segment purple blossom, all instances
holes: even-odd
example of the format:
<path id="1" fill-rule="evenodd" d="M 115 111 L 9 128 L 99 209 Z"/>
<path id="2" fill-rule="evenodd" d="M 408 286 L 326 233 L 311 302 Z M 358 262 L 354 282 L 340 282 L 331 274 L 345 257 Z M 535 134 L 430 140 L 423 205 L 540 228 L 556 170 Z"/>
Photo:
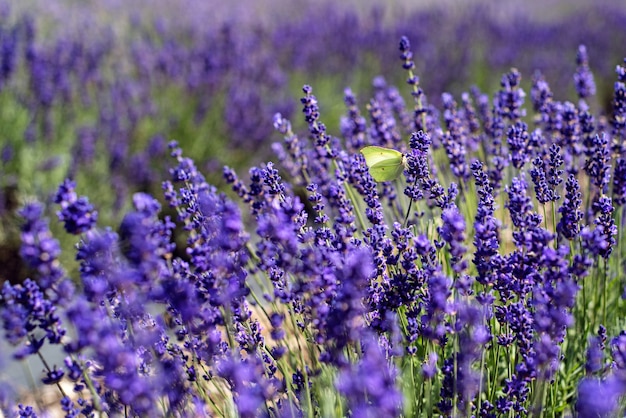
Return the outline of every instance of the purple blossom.
<path id="1" fill-rule="evenodd" d="M 612 375 L 605 379 L 591 378 L 586 377 L 581 380 L 578 385 L 578 395 L 575 407 L 577 414 L 582 417 L 609 417 L 614 415 L 617 411 L 619 407 L 619 399 L 625 392 L 624 382 Z"/>
<path id="2" fill-rule="evenodd" d="M 467 262 L 462 260 L 466 250 L 464 243 L 465 239 L 465 219 L 454 205 L 442 211 L 442 216 L 443 226 L 439 228 L 439 232 L 443 240 L 449 244 L 450 248 L 451 261 L 453 269 L 457 274 L 461 272 L 467 267 Z"/>
<path id="3" fill-rule="evenodd" d="M 438 357 L 435 352 L 431 352 L 422 367 L 422 373 L 425 379 L 432 379 L 437 373 L 437 363 Z"/>
<path id="4" fill-rule="evenodd" d="M 548 185 L 546 177 L 545 164 L 544 160 L 538 156 L 533 161 L 533 167 L 530 171 L 531 176 L 534 186 L 536 198 L 539 203 L 544 204 L 548 202 L 556 200 L 552 189 Z"/>
<path id="5" fill-rule="evenodd" d="M 119 238 L 123 244 L 121 249 L 123 254 L 129 262 L 136 270 L 136 284 L 144 286 L 152 285 L 160 275 L 164 275 L 167 269 L 165 260 L 173 250 L 173 246 L 170 242 L 170 238 L 174 225 L 167 216 L 162 222 L 157 217 L 161 205 L 152 196 L 142 193 L 138 193 L 133 196 L 134 211 L 127 213 L 121 223 L 119 233 Z"/>
<path id="6" fill-rule="evenodd" d="M 626 158 L 620 157 L 615 161 L 615 167 L 613 175 L 613 190 L 612 188 L 613 196 L 613 201 L 617 207 L 622 207 L 626 202 Z"/>
<path id="7" fill-rule="evenodd" d="M 563 158 L 568 172 L 573 174 L 577 173 L 579 169 L 577 157 L 583 153 L 582 146 L 582 135 L 578 109 L 570 102 L 563 103 L 562 116 L 561 137 L 560 142 L 562 146 L 563 154 Z"/>
<path id="8" fill-rule="evenodd" d="M 328 313 L 321 324 L 320 333 L 323 337 L 330 355 L 329 360 L 341 364 L 345 361 L 341 357 L 344 348 L 350 344 L 356 343 L 362 337 L 364 330 L 359 320 L 364 313 L 363 301 L 368 284 L 373 275 L 374 271 L 369 250 L 363 249 L 353 249 L 346 257 L 342 264 L 338 265 L 335 273 L 337 285 L 334 297 L 328 308 Z"/>
<path id="9" fill-rule="evenodd" d="M 584 169 L 589 177 L 593 185 L 597 187 L 601 193 L 606 193 L 608 190 L 608 185 L 610 178 L 610 157 L 609 140 L 607 135 L 603 133 L 601 134 L 596 134 L 588 145 L 588 157 L 585 163 Z"/>
<path id="10" fill-rule="evenodd" d="M 474 176 L 479 200 L 474 224 L 475 234 L 474 241 L 475 251 L 473 261 L 478 273 L 478 282 L 484 284 L 491 280 L 489 274 L 492 268 L 491 259 L 498 253 L 499 245 L 499 221 L 494 217 L 495 209 L 495 203 L 488 177 L 484 171 L 482 163 L 477 160 L 472 163 L 471 167 Z"/>
<path id="11" fill-rule="evenodd" d="M 583 243 L 583 248 L 593 255 L 602 257 L 607 260 L 610 255 L 616 243 L 617 227 L 612 216 L 614 209 L 611 198 L 603 196 L 593 203 L 592 207 L 594 212 L 598 214 L 594 222 L 595 226 L 592 230 L 589 226 L 583 228 L 581 232 L 581 236 Z"/>
<path id="12" fill-rule="evenodd" d="M 523 122 L 518 122 L 509 128 L 507 134 L 507 142 L 510 152 L 510 157 L 512 165 L 517 169 L 521 169 L 525 163 L 529 161 L 531 156 L 530 143 L 529 135 L 527 129 L 527 125 Z"/>
<path id="13" fill-rule="evenodd" d="M 622 80 L 614 83 L 614 92 L 612 102 L 612 115 L 610 120 L 612 128 L 612 135 L 623 140 L 624 136 L 624 131 L 626 128 L 626 81 Z M 619 147 L 624 146 L 620 141 L 615 145 Z"/>
<path id="14" fill-rule="evenodd" d="M 401 410 L 402 397 L 395 385 L 396 370 L 389 365 L 374 337 L 369 337 L 362 340 L 363 354 L 357 364 L 343 369 L 337 378 L 336 385 L 339 392 L 347 398 L 347 408 L 352 416 L 366 417 L 397 416 Z M 376 369 L 376 373 L 371 372 Z"/>
<path id="15" fill-rule="evenodd" d="M 367 131 L 365 118 L 360 114 L 354 93 L 349 88 L 344 91 L 344 102 L 348 110 L 348 114 L 341 119 L 341 132 L 346 141 L 347 151 L 356 152 L 366 145 L 366 133 Z"/>
<path id="16" fill-rule="evenodd" d="M 561 155 L 561 149 L 558 145 L 554 144 L 549 147 L 549 157 L 548 168 L 546 174 L 546 179 L 548 184 L 552 189 L 552 200 L 555 201 L 560 199 L 560 197 L 556 191 L 556 187 L 560 185 L 564 181 L 561 177 L 564 171 L 559 168 L 563 165 L 564 161 Z"/>
<path id="17" fill-rule="evenodd" d="M 580 223 L 584 216 L 580 208 L 582 204 L 582 196 L 579 184 L 575 176 L 570 174 L 566 182 L 565 187 L 566 191 L 563 203 L 557 211 L 562 215 L 556 227 L 557 231 L 567 239 L 572 240 L 578 237 L 581 228 Z"/>
<path id="18" fill-rule="evenodd" d="M 387 101 L 387 97 L 383 93 L 378 93 L 376 98 L 371 99 L 367 107 L 371 123 L 369 132 L 372 144 L 396 149 L 402 144 L 402 139 L 399 131 L 396 125 L 395 117 L 393 113 L 393 109 Z"/>
<path id="19" fill-rule="evenodd" d="M 583 100 L 596 94 L 596 88 L 593 75 L 589 67 L 589 59 L 585 45 L 579 45 L 576 58 L 577 68 L 574 77 L 574 81 L 579 98 Z"/>
<path id="20" fill-rule="evenodd" d="M 57 212 L 58 219 L 64 223 L 64 227 L 68 233 L 77 235 L 85 232 L 91 229 L 97 221 L 98 217 L 98 213 L 89 202 L 87 198 L 83 196 L 78 197 L 75 191 L 76 182 L 66 179 L 59 187 L 54 199 L 55 203 L 60 204 L 61 210 Z"/>
<path id="21" fill-rule="evenodd" d="M 37 418 L 38 415 L 35 412 L 34 408 L 30 406 L 24 406 L 23 404 L 19 404 L 18 407 L 19 408 L 18 415 L 21 418 Z"/>
<path id="22" fill-rule="evenodd" d="M 28 278 L 23 284 L 11 285 L 7 280 L 3 284 L 1 298 L 3 304 L 1 315 L 5 337 L 12 346 L 22 345 L 14 354 L 15 358 L 21 359 L 29 355 L 37 353 L 47 339 L 50 344 L 60 344 L 62 338 L 66 332 L 57 313 L 57 309 L 51 301 L 45 298 L 39 286 Z"/>
<path id="23" fill-rule="evenodd" d="M 410 42 L 408 36 L 402 36 L 399 43 L 400 57 L 403 63 L 402 66 L 408 73 L 408 77 L 406 81 L 412 88 L 411 94 L 412 94 L 415 103 L 413 115 L 413 131 L 417 132 L 421 131 L 428 132 L 427 120 L 428 110 L 425 103 L 426 99 L 425 95 L 420 85 L 419 77 L 412 72 L 415 67 L 413 59 L 413 55 Z"/>
<path id="24" fill-rule="evenodd" d="M 525 111 L 522 107 L 524 102 L 525 94 L 523 90 L 519 87 L 521 80 L 521 73 L 516 68 L 512 68 L 509 73 L 502 76 L 500 84 L 501 88 L 496 97 L 498 105 L 496 108 L 498 113 L 502 118 L 510 120 L 512 122 L 516 122 L 521 118 L 525 116 Z"/>
<path id="25" fill-rule="evenodd" d="M 235 403 L 239 416 L 246 418 L 256 417 L 262 410 L 269 395 L 269 384 L 263 376 L 263 369 L 261 364 L 253 358 L 245 359 L 225 358 L 218 366 L 219 375 L 227 381 L 234 396 Z"/>
<path id="26" fill-rule="evenodd" d="M 535 118 L 535 123 L 539 125 L 546 125 L 550 119 L 550 112 L 553 96 L 549 86 L 542 73 L 537 70 L 533 75 L 532 79 L 531 98 L 534 109 L 536 113 Z"/>
<path id="27" fill-rule="evenodd" d="M 91 230 L 86 233 L 84 238 L 78 246 L 77 251 L 76 258 L 80 263 L 79 269 L 83 287 L 83 295 L 90 301 L 95 302 L 104 299 L 106 294 L 112 290 L 109 283 L 108 279 L 115 271 L 120 262 L 119 255 L 116 251 L 117 247 L 118 235 L 109 230 L 101 231 L 95 230 Z"/>
<path id="28" fill-rule="evenodd" d="M 468 402 L 472 402 L 475 397 L 479 395 L 478 390 L 480 386 L 481 373 L 473 368 L 474 364 L 480 360 L 483 351 L 486 345 L 491 339 L 491 335 L 489 330 L 485 323 L 485 313 L 484 308 L 473 306 L 467 303 L 459 302 L 456 307 L 457 313 L 457 317 L 454 326 L 455 331 L 459 334 L 459 350 L 456 356 L 457 367 L 456 386 L 457 391 L 460 396 L 460 402 L 459 409 L 464 411 Z"/>
<path id="29" fill-rule="evenodd" d="M 76 409 L 74 403 L 68 396 L 67 398 L 66 396 L 62 398 L 60 402 L 62 410 L 66 413 L 65 417 L 70 418 L 74 418 L 79 416 L 80 415 L 80 411 L 77 407 Z"/>
<path id="30" fill-rule="evenodd" d="M 21 229 L 21 236 L 22 244 L 20 250 L 20 255 L 27 265 L 38 272 L 37 281 L 43 291 L 50 292 L 55 301 L 69 300 L 73 293 L 73 287 L 65 278 L 65 273 L 58 259 L 61 253 L 59 242 L 53 236 L 49 229 L 47 220 L 43 217 L 43 206 L 37 203 L 31 203 L 22 208 L 19 213 L 26 220 Z"/>
<path id="31" fill-rule="evenodd" d="M 457 111 L 457 105 L 452 96 L 447 93 L 443 93 L 442 98 L 444 109 L 443 117 L 447 130 L 444 134 L 442 140 L 443 147 L 446 151 L 452 172 L 459 180 L 465 182 L 469 179 L 470 175 L 469 167 L 466 161 L 466 142 L 465 144 L 466 133 Z"/>
<path id="32" fill-rule="evenodd" d="M 587 375 L 592 375 L 602 371 L 604 368 L 604 356 L 602 344 L 598 337 L 590 337 L 588 348 L 586 354 L 586 359 L 585 368 Z"/>

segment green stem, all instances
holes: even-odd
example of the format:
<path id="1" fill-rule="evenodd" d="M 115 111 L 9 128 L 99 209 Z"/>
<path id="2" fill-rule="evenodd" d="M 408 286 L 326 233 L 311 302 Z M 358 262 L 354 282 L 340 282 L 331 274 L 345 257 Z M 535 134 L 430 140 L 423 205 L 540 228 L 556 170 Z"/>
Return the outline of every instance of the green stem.
<path id="1" fill-rule="evenodd" d="M 602 307 L 602 323 L 605 324 L 607 323 L 606 313 L 607 307 L 608 289 L 607 276 L 608 262 L 605 258 L 603 261 L 603 269 L 602 274 L 603 278 L 602 283 L 603 281 L 603 286 Z"/>
<path id="2" fill-rule="evenodd" d="M 314 417 L 311 395 L 309 384 L 309 377 L 308 372 L 306 368 L 306 363 L 304 357 L 304 351 L 301 345 L 297 326 L 295 322 L 295 315 L 289 315 L 296 339 L 296 342 L 298 346 L 298 350 L 300 363 L 302 367 L 302 371 L 304 379 L 304 386 L 306 398 L 305 400 L 307 412 L 307 416 L 310 418 Z"/>

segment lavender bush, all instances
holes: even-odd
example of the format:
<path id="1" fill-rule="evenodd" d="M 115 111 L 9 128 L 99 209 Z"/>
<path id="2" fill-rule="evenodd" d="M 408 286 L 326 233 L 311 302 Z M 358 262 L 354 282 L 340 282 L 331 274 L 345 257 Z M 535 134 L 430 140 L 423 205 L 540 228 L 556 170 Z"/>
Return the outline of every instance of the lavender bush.
<path id="1" fill-rule="evenodd" d="M 190 3 L 179 23 L 129 14 L 110 27 L 92 21 L 87 6 L 78 21 L 94 23 L 71 28 L 66 9 L 51 1 L 52 23 L 0 0 L 0 219 L 0 315 L 7 352 L 0 356 L 0 369 L 13 362 L 37 364 L 29 394 L 12 377 L 0 375 L 0 410 L 4 416 L 488 416 L 623 416 L 626 385 L 622 225 L 626 190 L 626 63 L 623 58 L 625 12 L 611 2 L 567 15 L 568 19 L 540 23 L 517 15 L 514 26 L 482 2 L 458 15 L 436 8 L 394 16 L 391 26 L 382 8 L 358 14 L 328 6 L 269 24 L 207 23 L 201 4 Z M 396 180 L 376 184 L 360 151 L 369 144 L 403 152 L 404 173 Z M 330 107 L 343 88 L 344 105 Z M 249 171 L 250 149 L 260 149 Z M 107 14 L 119 4 L 101 2 Z M 302 93 L 299 104 L 292 99 L 296 86 Z"/>
<path id="2" fill-rule="evenodd" d="M 340 137 L 329 132 L 312 87 L 305 84 L 300 102 L 308 132 L 299 136 L 286 116 L 275 114 L 274 127 L 284 139 L 274 144 L 275 159 L 250 169 L 244 181 L 234 169 L 225 167 L 222 174 L 232 190 L 231 198 L 211 185 L 177 142 L 169 142 L 170 170 L 159 198 L 140 192 L 133 195 L 131 208 L 113 229 L 101 223 L 98 210 L 69 178 L 61 183 L 53 197 L 57 220 L 75 241 L 75 256 L 80 268 L 73 277 L 59 260 L 61 249 L 40 202 L 31 201 L 20 209 L 21 255 L 32 277 L 20 284 L 3 283 L 1 316 L 5 339 L 13 348 L 14 360 L 38 356 L 44 369 L 40 382 L 58 388 L 58 411 L 67 416 L 349 416 L 610 416 L 623 414 L 626 389 L 625 285 L 622 272 L 626 93 L 626 66 L 617 65 L 609 114 L 593 113 L 589 104 L 597 90 L 585 46 L 571 52 L 579 67 L 568 76 L 578 94 L 575 103 L 557 100 L 544 76 L 535 73 L 529 95 L 520 85 L 524 74 L 515 68 L 501 76 L 500 88 L 490 97 L 476 88 L 460 95 L 442 94 L 440 109 L 431 104 L 416 74 L 410 39 L 402 36 L 398 51 L 412 97 L 407 105 L 394 86 L 376 78 L 374 95 L 364 107 L 351 89 L 345 90 L 345 113 L 340 119 Z M 399 180 L 375 183 L 359 150 L 368 144 L 402 151 L 406 169 Z M 35 416 L 46 412 L 22 403 L 6 383 L 0 399 L 4 415 Z M 51 364 L 45 357 L 46 346 L 59 346 L 66 356 L 62 364 Z"/>

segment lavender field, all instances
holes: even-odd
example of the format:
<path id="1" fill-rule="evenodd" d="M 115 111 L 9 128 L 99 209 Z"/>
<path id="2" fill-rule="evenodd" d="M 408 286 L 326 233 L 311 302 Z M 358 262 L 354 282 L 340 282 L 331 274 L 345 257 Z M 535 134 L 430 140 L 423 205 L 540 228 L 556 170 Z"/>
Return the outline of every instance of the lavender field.
<path id="1" fill-rule="evenodd" d="M 370 2 L 244 1 L 225 7 L 197 0 L 78 1 L 0 0 L 0 391 L 0 417 L 50 417 L 618 417 L 626 414 L 626 99 L 626 5 L 614 1 L 472 2 Z"/>

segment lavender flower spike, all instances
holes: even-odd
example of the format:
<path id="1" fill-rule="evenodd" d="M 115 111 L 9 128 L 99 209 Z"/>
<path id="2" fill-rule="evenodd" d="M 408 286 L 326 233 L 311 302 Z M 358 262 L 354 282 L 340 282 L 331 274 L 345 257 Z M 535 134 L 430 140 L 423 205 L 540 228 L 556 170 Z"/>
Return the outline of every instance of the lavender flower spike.
<path id="1" fill-rule="evenodd" d="M 596 91 L 595 80 L 594 82 L 593 74 L 589 67 L 587 50 L 585 45 L 580 45 L 577 52 L 576 61 L 578 66 L 574 75 L 574 80 L 577 92 L 581 100 L 583 100 L 591 96 L 595 95 Z"/>
<path id="2" fill-rule="evenodd" d="M 565 184 L 566 192 L 563 204 L 559 207 L 558 212 L 561 213 L 561 218 L 557 225 L 557 231 L 567 239 L 572 240 L 578 237 L 580 230 L 580 223 L 583 218 L 583 214 L 579 207 L 582 205 L 582 197 L 579 184 L 575 176 L 570 174 Z"/>
<path id="3" fill-rule="evenodd" d="M 75 191 L 76 183 L 67 178 L 60 186 L 55 197 L 54 202 L 61 205 L 61 210 L 57 212 L 58 219 L 64 223 L 64 227 L 68 233 L 76 235 L 83 233 L 91 229 L 95 225 L 98 218 L 98 213 L 89 202 L 87 198 L 83 196 L 78 197 Z"/>

